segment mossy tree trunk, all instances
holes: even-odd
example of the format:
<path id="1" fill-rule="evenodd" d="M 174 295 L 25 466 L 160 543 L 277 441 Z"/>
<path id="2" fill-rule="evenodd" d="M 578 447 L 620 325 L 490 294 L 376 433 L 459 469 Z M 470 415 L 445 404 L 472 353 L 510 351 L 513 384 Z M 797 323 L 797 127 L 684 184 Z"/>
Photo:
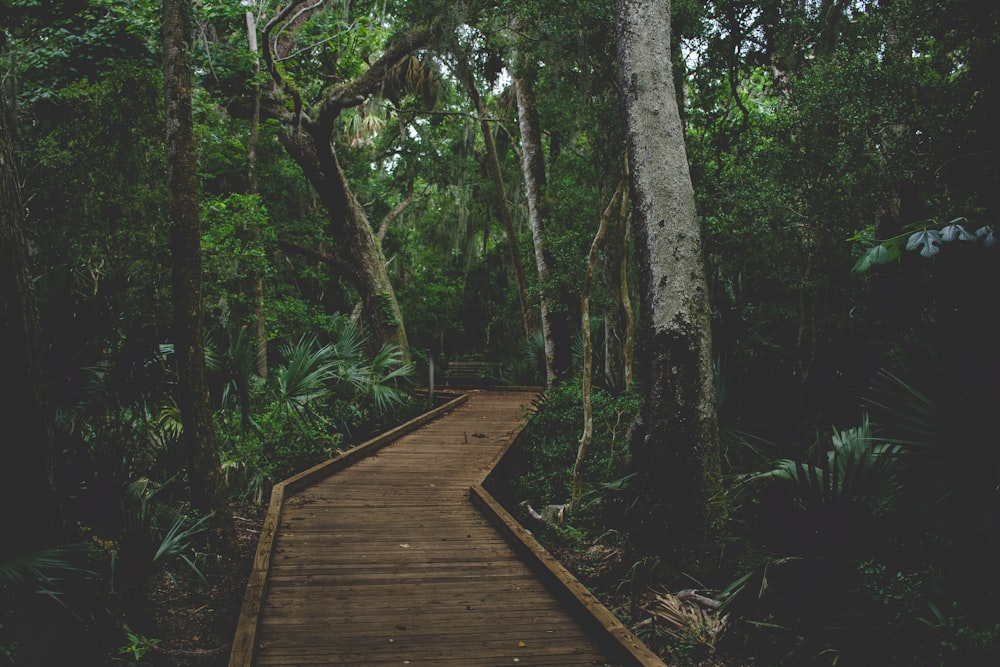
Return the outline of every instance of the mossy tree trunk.
<path id="1" fill-rule="evenodd" d="M 724 516 L 711 344 L 709 301 L 701 234 L 672 77 L 670 43 L 670 4 L 668 0 L 616 0 L 617 56 L 632 189 L 634 238 L 639 275 L 643 407 L 631 444 L 639 498 L 634 514 L 638 518 L 632 530 L 639 552 L 671 556 L 673 564 L 693 565 L 718 540 Z"/>
<path id="2" fill-rule="evenodd" d="M 202 322 L 202 273 L 201 232 L 193 125 L 191 70 L 190 66 L 191 0 L 165 0 L 163 4 L 163 45 L 167 172 L 171 231 L 174 348 L 178 375 L 177 399 L 181 412 L 191 503 L 196 510 L 212 514 L 216 547 L 223 554 L 235 549 L 235 535 L 220 464 L 206 379 Z"/>
<path id="3" fill-rule="evenodd" d="M 247 10 L 245 15 L 247 25 L 248 43 L 254 59 L 253 65 L 254 81 L 247 156 L 248 193 L 252 195 L 260 195 L 257 152 L 260 132 L 261 90 L 256 78 L 259 71 L 259 67 L 256 18 L 252 11 Z M 257 374 L 261 377 L 267 377 L 268 371 L 267 338 L 263 272 L 255 267 L 247 277 L 248 293 L 253 315 L 253 338 L 255 350 L 255 365 Z M 257 223 L 249 230 L 251 242 L 260 243 L 262 231 Z"/>
<path id="4" fill-rule="evenodd" d="M 289 79 L 280 61 L 290 56 L 296 32 L 306 24 L 312 13 L 322 11 L 322 3 L 289 2 L 266 25 L 263 32 L 263 58 L 272 78 L 270 87 L 262 102 L 261 113 L 279 122 L 279 138 L 291 157 L 298 163 L 328 212 L 327 234 L 336 243 L 333 249 L 311 249 L 314 255 L 321 256 L 358 291 L 365 332 L 375 350 L 388 342 L 399 345 L 407 362 L 411 357 L 402 315 L 381 249 L 363 208 L 350 185 L 339 161 L 333 139 L 333 130 L 342 111 L 361 105 L 367 99 L 383 90 L 388 77 L 418 49 L 426 45 L 433 35 L 432 25 L 415 26 L 386 45 L 377 59 L 355 78 L 332 86 L 314 103 L 304 100 L 294 82 Z"/>
<path id="5" fill-rule="evenodd" d="M 3 379 L 0 383 L 0 422 L 3 426 L 0 448 L 0 501 L 4 510 L 2 523 L 4 539 L 0 541 L 0 563 L 9 557 L 51 546 L 60 540 L 61 521 L 53 473 L 53 418 L 43 380 L 41 338 L 38 313 L 28 255 L 24 213 L 14 142 L 13 115 L 8 108 L 5 90 L 0 86 L 0 341 L 0 366 L 3 370 Z M 4 38 L 0 34 L 0 54 Z"/>

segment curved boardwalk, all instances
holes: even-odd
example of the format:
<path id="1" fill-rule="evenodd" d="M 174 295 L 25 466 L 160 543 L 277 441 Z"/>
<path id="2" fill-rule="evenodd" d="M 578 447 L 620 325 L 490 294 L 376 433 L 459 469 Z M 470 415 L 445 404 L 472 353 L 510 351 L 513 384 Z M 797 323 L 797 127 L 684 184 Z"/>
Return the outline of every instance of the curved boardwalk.
<path id="1" fill-rule="evenodd" d="M 533 394 L 520 392 L 472 392 L 468 401 L 445 416 L 400 439 L 373 455 L 284 499 L 253 651 L 254 665 L 438 665 L 460 667 L 506 665 L 615 665 L 592 641 L 571 615 L 544 587 L 501 536 L 468 502 L 469 485 L 480 479 L 520 423 Z"/>

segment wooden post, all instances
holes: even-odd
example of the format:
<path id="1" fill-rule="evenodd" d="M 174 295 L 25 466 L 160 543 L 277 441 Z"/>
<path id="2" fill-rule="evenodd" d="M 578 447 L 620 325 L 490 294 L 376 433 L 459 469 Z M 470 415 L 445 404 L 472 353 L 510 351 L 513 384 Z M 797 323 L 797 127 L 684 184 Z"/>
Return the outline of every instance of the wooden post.
<path id="1" fill-rule="evenodd" d="M 429 352 L 428 356 L 429 374 L 429 395 L 431 402 L 433 402 L 434 396 L 434 361 L 433 352 Z"/>

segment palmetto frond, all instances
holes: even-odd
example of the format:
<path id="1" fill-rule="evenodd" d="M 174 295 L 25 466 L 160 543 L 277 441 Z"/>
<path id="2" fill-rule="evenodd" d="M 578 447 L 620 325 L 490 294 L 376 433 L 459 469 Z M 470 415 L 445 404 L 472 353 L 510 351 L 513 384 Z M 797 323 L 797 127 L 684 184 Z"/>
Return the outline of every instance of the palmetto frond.
<path id="1" fill-rule="evenodd" d="M 334 376 L 333 349 L 330 345 L 320 346 L 315 335 L 307 335 L 302 337 L 295 343 L 283 345 L 281 351 L 286 363 L 275 369 L 274 375 L 278 391 L 279 400 L 292 410 L 298 412 L 305 408 L 310 402 L 326 397 L 329 392 L 326 383 Z"/>
<path id="2" fill-rule="evenodd" d="M 879 513 L 890 509 L 900 490 L 896 477 L 896 469 L 900 451 L 898 445 L 878 443 L 872 439 L 869 422 L 866 415 L 860 427 L 833 432 L 832 448 L 814 463 L 785 459 L 775 462 L 770 469 L 756 475 L 754 479 L 773 479 L 791 483 L 800 496 L 824 504 L 862 507 L 874 513 Z"/>

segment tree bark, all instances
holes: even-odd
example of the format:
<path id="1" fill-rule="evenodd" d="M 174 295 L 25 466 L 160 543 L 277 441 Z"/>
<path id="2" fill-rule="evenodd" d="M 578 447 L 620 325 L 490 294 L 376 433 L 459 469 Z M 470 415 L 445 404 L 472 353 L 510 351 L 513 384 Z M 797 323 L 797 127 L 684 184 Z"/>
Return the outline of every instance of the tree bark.
<path id="1" fill-rule="evenodd" d="M 407 363 L 410 358 L 409 347 L 401 313 L 386 267 L 385 259 L 362 206 L 348 183 L 326 132 L 311 121 L 303 120 L 299 128 L 286 128 L 279 136 L 287 151 L 300 165 L 329 213 L 329 235 L 339 242 L 331 254 L 337 259 L 331 264 L 340 269 L 349 268 L 343 275 L 356 289 L 360 299 L 362 320 L 366 334 L 376 350 L 386 343 L 399 344 Z"/>
<path id="2" fill-rule="evenodd" d="M 235 534 L 220 466 L 205 374 L 202 314 L 201 272 L 202 268 L 198 187 L 194 145 L 190 58 L 191 0 L 163 0 L 163 43 L 167 173 L 171 230 L 174 342 L 178 376 L 177 396 L 181 413 L 191 502 L 193 509 L 212 514 L 217 548 L 225 554 L 234 548 Z"/>
<path id="3" fill-rule="evenodd" d="M 365 331 L 373 348 L 377 349 L 388 342 L 399 345 L 407 362 L 411 357 L 402 316 L 381 250 L 363 207 L 356 197 L 339 163 L 331 138 L 336 120 L 344 109 L 358 106 L 369 96 L 377 93 L 393 68 L 430 40 L 433 33 L 432 25 L 416 26 L 387 45 L 380 57 L 355 79 L 339 84 L 328 90 L 320 102 L 307 108 L 294 84 L 286 80 L 278 61 L 291 47 L 291 37 L 321 3 L 302 9 L 303 1 L 288 3 L 264 28 L 264 60 L 271 75 L 273 84 L 262 111 L 280 122 L 279 137 L 289 154 L 300 166 L 328 211 L 328 234 L 339 244 L 334 253 L 338 267 L 350 267 L 342 274 L 358 291 Z M 270 34 L 280 26 L 284 26 L 278 39 L 273 41 Z"/>
<path id="4" fill-rule="evenodd" d="M 643 407 L 631 440 L 632 464 L 637 474 L 635 546 L 640 553 L 673 555 L 674 564 L 695 564 L 719 536 L 725 514 L 720 500 L 721 474 L 711 346 L 709 301 L 701 234 L 672 77 L 670 42 L 670 5 L 668 0 L 615 0 L 618 63 L 622 110 L 625 122 L 633 201 L 633 225 L 640 280 Z"/>
<path id="5" fill-rule="evenodd" d="M 631 380 L 630 338 L 632 334 L 630 326 L 631 305 L 628 292 L 628 250 L 627 241 L 629 199 L 627 187 L 621 199 L 618 221 L 613 224 L 609 223 L 604 242 L 604 277 L 607 302 L 604 309 L 605 331 L 605 356 L 604 379 L 607 388 L 614 393 L 629 391 Z"/>
<path id="6" fill-rule="evenodd" d="M 525 56 L 515 51 L 512 55 L 513 81 L 518 111 L 521 143 L 522 171 L 524 180 L 529 219 L 540 286 L 540 297 L 541 327 L 544 339 L 546 362 L 546 384 L 550 387 L 568 374 L 571 364 L 568 315 L 557 309 L 557 296 L 552 286 L 554 278 L 553 260 L 548 250 L 545 235 L 547 220 L 544 191 L 546 182 L 541 134 L 532 77 L 526 65 Z"/>
<path id="7" fill-rule="evenodd" d="M 258 52 L 256 17 L 252 11 L 247 10 L 246 18 L 249 47 L 254 59 L 253 72 L 255 79 L 250 122 L 247 159 L 248 177 L 248 192 L 254 196 L 260 194 L 258 171 L 257 150 L 259 142 L 259 131 L 261 107 L 261 90 L 256 78 L 260 70 Z M 264 282 L 262 272 L 255 269 L 247 277 L 253 317 L 253 338 L 256 351 L 255 358 L 256 372 L 261 377 L 267 377 L 268 371 L 266 317 L 264 298 Z M 260 243 L 261 231 L 257 224 L 250 231 L 253 242 Z"/>
<path id="8" fill-rule="evenodd" d="M 505 185 L 492 129 L 489 122 L 486 108 L 471 71 L 463 64 L 465 84 L 470 96 L 476 107 L 487 155 L 488 169 L 494 184 L 500 220 L 508 241 L 509 253 L 514 270 L 525 339 L 530 338 L 534 330 L 534 325 L 527 294 L 527 282 L 511 211 L 507 201 Z"/>
<path id="9" fill-rule="evenodd" d="M 7 107 L 6 91 L 0 83 L 0 341 L 0 366 L 3 370 L 3 380 L 0 384 L 0 423 L 4 424 L 0 447 L 0 502 L 5 509 L 0 523 L 5 537 L 0 543 L 0 562 L 20 553 L 27 553 L 51 546 L 61 539 L 62 521 L 56 494 L 53 462 L 54 438 L 53 416 L 43 381 L 41 335 L 24 227 L 24 212 L 14 142 L 13 115 Z"/>

